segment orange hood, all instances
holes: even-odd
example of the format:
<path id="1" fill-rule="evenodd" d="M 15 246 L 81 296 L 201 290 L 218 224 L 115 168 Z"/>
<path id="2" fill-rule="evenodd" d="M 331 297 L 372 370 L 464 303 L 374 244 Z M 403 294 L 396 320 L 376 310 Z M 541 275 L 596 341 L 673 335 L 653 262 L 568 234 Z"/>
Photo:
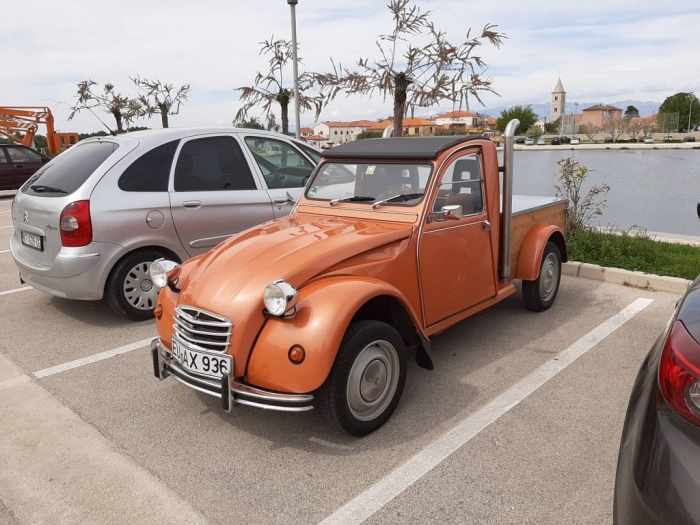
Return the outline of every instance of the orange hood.
<path id="1" fill-rule="evenodd" d="M 296 214 L 246 231 L 221 244 L 205 255 L 183 265 L 183 277 L 178 303 L 194 306 L 229 318 L 234 324 L 230 354 L 234 354 L 236 375 L 240 375 L 248 353 L 263 322 L 263 291 L 266 285 L 277 279 L 283 279 L 299 289 L 307 282 L 322 274 L 337 274 L 370 275 L 380 278 L 398 275 L 403 253 L 408 243 L 400 242 L 411 237 L 413 225 L 343 218 Z"/>

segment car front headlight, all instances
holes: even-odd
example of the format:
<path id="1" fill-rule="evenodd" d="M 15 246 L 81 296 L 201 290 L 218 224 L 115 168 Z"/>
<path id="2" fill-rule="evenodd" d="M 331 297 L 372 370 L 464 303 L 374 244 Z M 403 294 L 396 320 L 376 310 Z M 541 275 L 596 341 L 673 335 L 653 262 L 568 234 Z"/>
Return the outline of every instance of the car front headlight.
<path id="1" fill-rule="evenodd" d="M 297 296 L 297 291 L 295 287 L 283 280 L 277 280 L 267 285 L 264 290 L 263 296 L 265 307 L 269 314 L 279 317 L 283 316 L 290 309 L 296 304 Z"/>
<path id="2" fill-rule="evenodd" d="M 172 271 L 180 267 L 179 263 L 164 259 L 158 259 L 150 264 L 149 269 L 149 275 L 155 287 L 161 289 L 168 285 L 168 274 Z"/>

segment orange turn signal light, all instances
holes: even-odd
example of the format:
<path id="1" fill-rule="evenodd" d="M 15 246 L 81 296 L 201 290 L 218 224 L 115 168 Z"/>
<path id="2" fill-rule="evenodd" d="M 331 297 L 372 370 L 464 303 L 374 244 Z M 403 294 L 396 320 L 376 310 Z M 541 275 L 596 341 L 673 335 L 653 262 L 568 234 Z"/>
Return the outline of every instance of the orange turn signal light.
<path id="1" fill-rule="evenodd" d="M 300 364 L 304 361 L 305 357 L 305 351 L 303 347 L 299 345 L 293 345 L 290 349 L 288 355 L 290 361 L 294 364 Z"/>
<path id="2" fill-rule="evenodd" d="M 157 319 L 160 320 L 162 317 L 163 312 L 163 308 L 161 304 L 158 304 L 154 310 L 154 314 Z"/>

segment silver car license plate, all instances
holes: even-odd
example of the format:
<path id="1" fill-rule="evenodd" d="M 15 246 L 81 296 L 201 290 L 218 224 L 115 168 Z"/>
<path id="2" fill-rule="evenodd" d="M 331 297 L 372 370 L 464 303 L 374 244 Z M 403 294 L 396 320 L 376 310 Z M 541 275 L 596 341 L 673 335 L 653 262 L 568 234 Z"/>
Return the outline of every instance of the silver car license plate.
<path id="1" fill-rule="evenodd" d="M 22 244 L 38 250 L 43 252 L 43 237 L 38 235 L 34 234 L 21 230 L 21 240 Z"/>
<path id="2" fill-rule="evenodd" d="M 224 375 L 232 371 L 232 356 L 225 354 L 215 354 L 192 349 L 188 344 L 172 336 L 172 354 L 181 366 L 188 371 L 200 375 L 216 379 L 220 379 Z"/>

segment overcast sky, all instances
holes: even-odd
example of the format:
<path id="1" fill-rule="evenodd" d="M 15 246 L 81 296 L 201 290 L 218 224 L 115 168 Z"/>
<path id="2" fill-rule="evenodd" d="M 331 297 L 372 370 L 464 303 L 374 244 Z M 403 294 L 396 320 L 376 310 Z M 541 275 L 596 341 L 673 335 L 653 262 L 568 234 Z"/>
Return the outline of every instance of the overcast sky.
<path id="1" fill-rule="evenodd" d="M 138 75 L 176 84 L 191 83 L 191 98 L 177 117 L 171 117 L 171 126 L 229 126 L 240 105 L 235 87 L 250 85 L 257 71 L 265 71 L 266 60 L 259 55 L 260 42 L 271 37 L 291 39 L 290 10 L 285 0 L 125 0 L 109 1 L 81 0 L 13 2 L 2 0 L 2 26 L 0 42 L 4 65 L 0 70 L 0 105 L 47 105 L 53 110 L 58 130 L 85 132 L 101 130 L 100 122 L 86 111 L 67 121 L 79 81 L 89 78 L 100 83 L 111 82 L 125 95 L 137 93 L 129 78 Z M 569 101 L 614 102 L 620 100 L 661 101 L 678 91 L 700 91 L 700 67 L 697 59 L 700 6 L 697 0 L 590 0 L 585 2 L 527 1 L 421 0 L 415 3 L 423 10 L 432 10 L 432 22 L 454 42 L 462 42 L 469 28 L 479 31 L 487 23 L 495 24 L 508 38 L 500 50 L 486 45 L 479 50 L 498 95 L 484 95 L 485 107 L 547 102 L 560 74 Z M 329 70 L 330 58 L 349 65 L 359 57 L 376 57 L 376 36 L 391 31 L 392 23 L 386 0 L 300 0 L 297 9 L 297 32 L 305 68 L 317 71 Z M 340 97 L 324 110 L 319 120 L 375 119 L 392 113 L 390 100 Z M 135 125 L 161 127 L 158 117 L 150 121 L 140 119 Z M 302 114 L 302 125 L 313 125 L 313 113 Z M 99 117 L 114 127 L 113 117 L 103 113 Z M 437 109 L 417 110 L 417 114 L 434 114 Z M 480 109 L 475 101 L 470 109 Z M 452 110 L 448 104 L 438 109 Z"/>

